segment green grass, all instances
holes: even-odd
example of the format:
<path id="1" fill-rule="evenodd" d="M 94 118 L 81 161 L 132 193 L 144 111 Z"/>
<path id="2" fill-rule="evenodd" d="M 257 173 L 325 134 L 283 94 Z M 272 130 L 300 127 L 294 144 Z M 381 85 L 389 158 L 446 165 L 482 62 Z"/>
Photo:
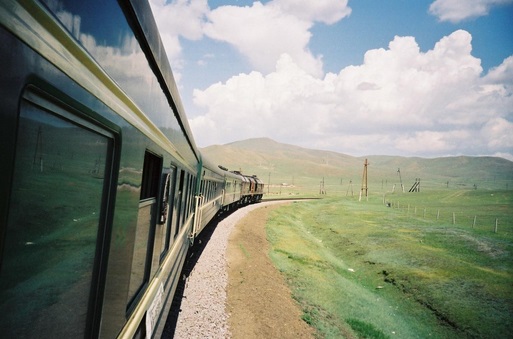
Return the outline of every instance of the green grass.
<path id="1" fill-rule="evenodd" d="M 426 193 L 386 194 L 385 199 L 391 203 L 393 207 L 400 210 L 413 218 L 421 218 L 441 225 L 456 226 L 464 228 L 473 228 L 484 231 L 495 231 L 496 220 L 497 222 L 497 231 L 513 233 L 513 220 L 512 216 L 513 196 L 513 191 L 503 190 L 498 191 L 488 190 L 440 190 Z"/>
<path id="2" fill-rule="evenodd" d="M 271 216 L 267 228 L 268 238 L 272 247 L 270 256 L 290 284 L 294 297 L 304 310 L 303 319 L 317 330 L 321 338 L 347 337 L 382 338 L 509 337 L 513 331 L 513 224 L 513 191 L 495 191 L 451 190 L 389 195 L 385 198 L 398 202 L 400 207 L 389 208 L 384 205 L 382 196 L 371 196 L 368 202 L 349 197 L 338 197 L 292 204 L 275 211 Z M 436 214 L 424 215 L 424 207 L 428 210 L 458 211 L 458 220 L 464 220 L 466 215 L 473 220 L 473 215 L 501 219 L 497 233 L 487 225 L 473 227 L 467 222 L 452 224 L 452 216 L 447 220 L 436 219 Z M 416 215 L 413 206 L 419 206 Z"/>
<path id="3" fill-rule="evenodd" d="M 371 324 L 355 319 L 347 319 L 346 321 L 357 334 L 359 337 L 368 338 L 384 339 L 389 337 L 379 330 L 377 329 Z"/>

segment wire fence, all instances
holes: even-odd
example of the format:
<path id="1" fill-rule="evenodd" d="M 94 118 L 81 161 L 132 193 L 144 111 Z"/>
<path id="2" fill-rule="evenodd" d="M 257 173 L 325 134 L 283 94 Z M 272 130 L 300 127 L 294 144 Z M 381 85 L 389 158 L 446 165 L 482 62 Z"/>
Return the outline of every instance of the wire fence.
<path id="1" fill-rule="evenodd" d="M 409 217 L 428 222 L 435 223 L 445 226 L 451 226 L 468 228 L 477 230 L 488 231 L 496 233 L 509 233 L 513 234 L 513 219 L 510 215 L 513 211 L 501 211 L 502 206 L 498 206 L 497 209 L 481 210 L 469 207 L 459 208 L 452 206 L 433 206 L 425 207 L 398 201 L 388 201 L 384 203 L 389 207 L 397 210 Z"/>

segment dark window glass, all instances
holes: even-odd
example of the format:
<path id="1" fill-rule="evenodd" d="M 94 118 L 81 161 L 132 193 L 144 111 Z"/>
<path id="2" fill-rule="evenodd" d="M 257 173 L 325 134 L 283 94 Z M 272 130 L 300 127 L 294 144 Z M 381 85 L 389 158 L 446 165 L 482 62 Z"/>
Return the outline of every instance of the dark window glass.
<path id="1" fill-rule="evenodd" d="M 146 152 L 145 155 L 143 173 L 140 200 L 142 200 L 154 197 L 157 198 L 159 187 L 160 180 L 160 175 L 162 168 L 162 159 L 159 157 L 149 152 Z"/>
<path id="2" fill-rule="evenodd" d="M 1 336 L 7 338 L 77 338 L 87 335 L 89 303 L 95 296 L 90 294 L 93 280 L 98 236 L 102 222 L 102 199 L 110 156 L 113 144 L 112 139 L 103 132 L 84 127 L 85 122 L 64 111 L 54 114 L 39 106 L 27 101 L 22 101 L 18 130 L 18 137 L 13 181 L 1 263 L 0 280 L 0 322 Z"/>
<path id="3" fill-rule="evenodd" d="M 160 215 L 157 203 L 160 179 L 162 168 L 162 158 L 146 151 L 144 160 L 141 191 L 133 254 L 131 274 L 129 286 L 129 300 L 133 301 L 148 280 L 151 268 L 151 261 L 153 250 L 153 245 L 154 227 Z"/>
<path id="4" fill-rule="evenodd" d="M 164 194 L 166 198 L 167 210 L 167 216 L 163 226 L 163 234 L 161 238 L 161 249 L 162 247 L 161 255 L 161 259 L 166 254 L 171 244 L 170 241 L 171 241 L 170 237 L 174 213 L 174 198 L 175 194 L 176 174 L 176 168 L 172 167 L 167 175 L 168 182 L 165 187 Z"/>
<path id="5" fill-rule="evenodd" d="M 189 199 L 188 199 L 190 192 L 189 194 L 190 185 L 189 187 L 190 175 L 186 172 L 185 179 L 184 194 L 183 199 L 184 203 L 183 208 L 183 214 L 182 227 L 184 226 L 187 221 L 189 214 L 188 216 Z"/>
<path id="6" fill-rule="evenodd" d="M 190 202 L 191 200 L 190 207 L 190 213 L 192 213 L 194 212 L 195 204 L 195 189 L 194 191 L 196 179 L 194 176 L 191 176 L 191 188 L 190 193 L 191 191 L 190 198 Z"/>
<path id="7" fill-rule="evenodd" d="M 178 191 L 176 198 L 176 202 L 178 203 L 175 204 L 176 208 L 176 224 L 174 237 L 176 238 L 182 225 L 180 221 L 181 221 L 181 217 L 183 213 L 182 210 L 182 200 L 184 188 L 184 175 L 185 173 L 182 169 L 180 172 L 179 186 Z"/>

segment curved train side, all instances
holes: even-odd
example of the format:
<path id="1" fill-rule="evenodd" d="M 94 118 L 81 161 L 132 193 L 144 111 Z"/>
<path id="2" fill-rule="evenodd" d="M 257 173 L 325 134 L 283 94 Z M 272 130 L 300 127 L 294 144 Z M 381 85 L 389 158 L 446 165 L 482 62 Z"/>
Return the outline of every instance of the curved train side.
<path id="1" fill-rule="evenodd" d="M 221 212 L 261 200 L 264 190 L 261 180 L 219 167 L 203 157 L 196 146 L 148 3 L 144 1 L 3 0 L 0 4 L 0 59 L 4 65 L 0 80 L 0 128 L 2 160 L 0 164 L 0 310 L 0 328 L 5 336 L 18 338 L 43 337 L 159 338 L 163 327 L 189 246 L 211 219 Z"/>

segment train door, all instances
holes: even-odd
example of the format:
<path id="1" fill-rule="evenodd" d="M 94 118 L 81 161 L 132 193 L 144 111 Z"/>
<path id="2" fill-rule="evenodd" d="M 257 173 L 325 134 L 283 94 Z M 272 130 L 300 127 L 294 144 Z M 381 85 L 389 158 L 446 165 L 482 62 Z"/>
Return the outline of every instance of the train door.
<path id="1" fill-rule="evenodd" d="M 131 274 L 129 286 L 129 296 L 132 300 L 129 304 L 129 311 L 135 304 L 134 300 L 137 300 L 145 286 L 149 280 L 151 269 L 151 262 L 153 249 L 155 226 L 158 216 L 158 203 L 159 188 L 163 162 L 161 157 L 147 150 L 144 159 L 139 207 L 135 237 L 132 262 Z"/>

